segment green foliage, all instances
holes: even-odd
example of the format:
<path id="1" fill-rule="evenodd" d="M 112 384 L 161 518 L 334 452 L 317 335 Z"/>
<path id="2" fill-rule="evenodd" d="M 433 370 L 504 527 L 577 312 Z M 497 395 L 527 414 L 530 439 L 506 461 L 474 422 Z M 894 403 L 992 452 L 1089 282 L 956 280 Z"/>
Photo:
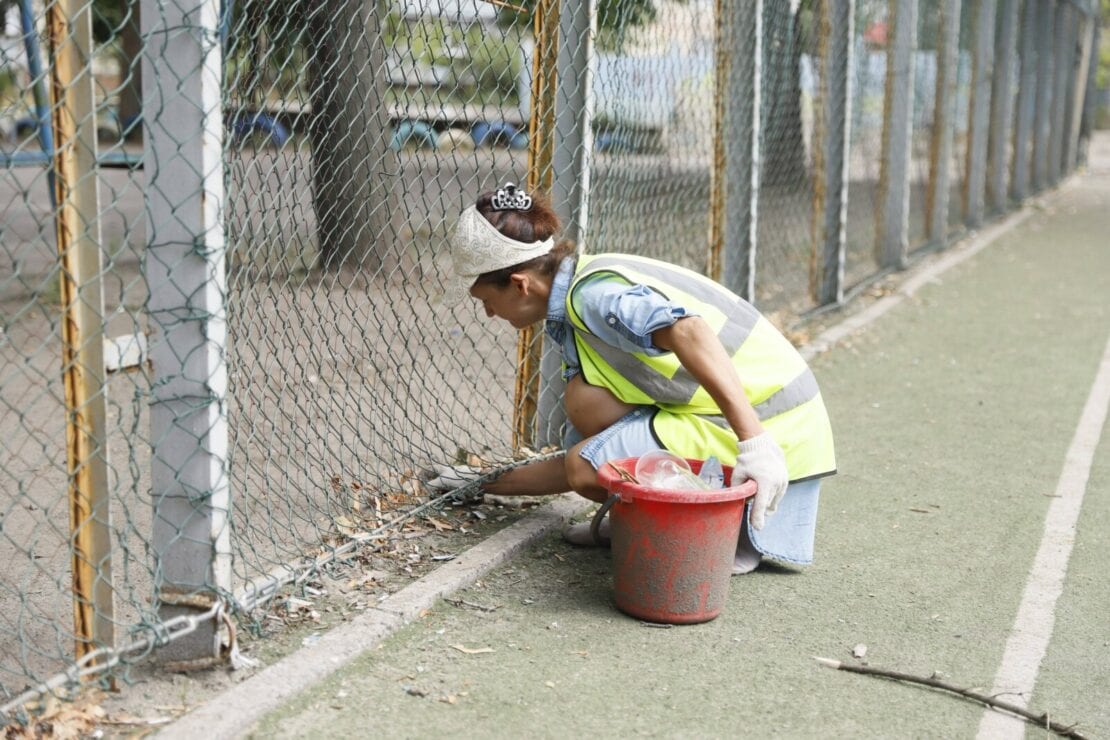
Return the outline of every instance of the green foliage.
<path id="1" fill-rule="evenodd" d="M 604 49 L 619 50 L 623 45 L 629 32 L 653 21 L 657 18 L 659 0 L 597 0 L 597 13 L 599 46 Z M 502 7 L 499 13 L 499 20 L 504 25 L 531 26 L 537 0 L 516 0 L 512 4 L 525 8 L 526 13 Z"/>
<path id="2" fill-rule="evenodd" d="M 516 34 L 510 30 L 511 38 L 501 38 L 482 33 L 480 29 L 473 29 L 466 37 L 466 46 L 468 59 L 463 62 L 466 66 L 466 70 L 472 77 L 475 88 L 484 95 L 496 94 L 507 102 L 516 100 L 516 85 L 522 62 Z"/>

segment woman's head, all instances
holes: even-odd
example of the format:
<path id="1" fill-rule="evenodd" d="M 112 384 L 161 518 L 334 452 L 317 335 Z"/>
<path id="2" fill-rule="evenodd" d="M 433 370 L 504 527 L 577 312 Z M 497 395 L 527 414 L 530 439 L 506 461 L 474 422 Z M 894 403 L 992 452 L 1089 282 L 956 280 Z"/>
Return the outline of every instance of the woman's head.
<path id="1" fill-rule="evenodd" d="M 556 244 L 554 238 L 559 228 L 559 220 L 544 197 L 528 195 L 507 182 L 502 188 L 479 197 L 476 204 L 463 211 L 451 245 L 455 284 L 448 291 L 448 301 L 455 301 L 467 292 L 482 300 L 488 315 L 499 315 L 517 326 L 528 316 L 508 316 L 504 310 L 491 309 L 491 301 L 510 308 L 518 308 L 530 315 L 539 311 L 539 298 L 545 299 L 553 276 L 562 258 L 573 252 L 573 245 L 568 243 Z M 519 299 L 527 299 L 528 306 L 515 306 Z M 522 325 L 527 325 L 539 319 L 533 318 Z"/>

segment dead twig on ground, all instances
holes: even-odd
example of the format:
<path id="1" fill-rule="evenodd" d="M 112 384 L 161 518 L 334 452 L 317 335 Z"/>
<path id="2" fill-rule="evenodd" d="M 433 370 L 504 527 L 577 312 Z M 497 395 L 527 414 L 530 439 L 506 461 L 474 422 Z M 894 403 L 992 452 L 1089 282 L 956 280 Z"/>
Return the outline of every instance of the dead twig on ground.
<path id="1" fill-rule="evenodd" d="M 465 607 L 487 612 L 492 612 L 501 607 L 499 605 L 488 606 L 467 601 L 463 599 L 444 598 L 444 601 L 458 607 Z"/>
<path id="2" fill-rule="evenodd" d="M 1031 723 L 1049 730 L 1063 737 L 1087 740 L 1087 736 L 1083 735 L 1076 728 L 1077 722 L 1069 725 L 1051 720 L 1048 712 L 1038 714 L 1026 708 L 971 689 L 962 688 L 933 677 L 925 677 L 874 667 L 846 664 L 836 660 L 814 656 L 817 662 L 829 668 L 865 675 L 876 676 L 938 689 L 981 703 L 992 708 L 1011 713 Z"/>

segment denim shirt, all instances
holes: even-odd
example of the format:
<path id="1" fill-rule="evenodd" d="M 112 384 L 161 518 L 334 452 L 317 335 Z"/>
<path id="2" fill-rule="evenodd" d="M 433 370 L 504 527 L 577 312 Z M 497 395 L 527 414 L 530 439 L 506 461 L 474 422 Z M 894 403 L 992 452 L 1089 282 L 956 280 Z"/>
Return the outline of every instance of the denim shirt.
<path id="1" fill-rule="evenodd" d="M 638 352 L 650 355 L 659 355 L 667 353 L 653 345 L 651 335 L 654 331 L 674 324 L 679 318 L 695 315 L 644 285 L 632 285 L 612 276 L 600 275 L 577 285 L 573 299 L 576 312 L 591 332 L 603 341 L 629 353 Z M 582 371 L 574 338 L 574 328 L 567 315 L 566 298 L 574 278 L 577 259 L 569 257 L 563 260 L 553 280 L 548 304 L 545 330 L 549 337 L 560 346 L 564 363 L 563 379 L 568 381 Z"/>

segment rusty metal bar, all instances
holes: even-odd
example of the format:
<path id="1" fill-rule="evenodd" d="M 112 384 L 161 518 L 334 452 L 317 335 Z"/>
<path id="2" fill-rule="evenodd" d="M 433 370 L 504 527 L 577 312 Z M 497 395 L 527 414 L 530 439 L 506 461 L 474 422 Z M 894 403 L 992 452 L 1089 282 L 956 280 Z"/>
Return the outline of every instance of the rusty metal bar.
<path id="1" fill-rule="evenodd" d="M 533 19 L 533 32 L 535 44 L 529 129 L 528 172 L 527 186 L 530 191 L 551 192 L 553 180 L 553 167 L 559 33 L 559 0 L 540 0 L 536 3 Z M 542 337 L 532 325 L 521 331 L 518 338 L 513 429 L 513 448 L 533 447 L 535 442 L 542 352 Z"/>
<path id="2" fill-rule="evenodd" d="M 67 417 L 67 437 L 75 646 L 76 660 L 100 648 L 115 647 L 114 592 L 112 587 L 111 526 L 105 422 L 105 377 L 103 353 L 103 305 L 96 160 L 96 125 L 92 68 L 91 5 L 77 0 L 58 0 L 47 5 L 46 18 L 51 59 L 51 80 L 55 181 L 55 227 L 61 275 L 62 366 Z"/>

